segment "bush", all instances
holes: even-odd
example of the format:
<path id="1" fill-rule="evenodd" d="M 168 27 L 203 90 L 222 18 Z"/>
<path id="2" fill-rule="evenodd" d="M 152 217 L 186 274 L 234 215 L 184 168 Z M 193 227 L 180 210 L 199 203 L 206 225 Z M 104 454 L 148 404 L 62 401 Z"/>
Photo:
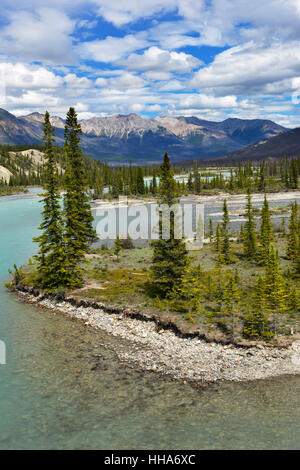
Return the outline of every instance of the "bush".
<path id="1" fill-rule="evenodd" d="M 134 247 L 132 240 L 129 235 L 128 238 L 124 239 L 121 239 L 121 245 L 123 249 L 133 249 Z"/>

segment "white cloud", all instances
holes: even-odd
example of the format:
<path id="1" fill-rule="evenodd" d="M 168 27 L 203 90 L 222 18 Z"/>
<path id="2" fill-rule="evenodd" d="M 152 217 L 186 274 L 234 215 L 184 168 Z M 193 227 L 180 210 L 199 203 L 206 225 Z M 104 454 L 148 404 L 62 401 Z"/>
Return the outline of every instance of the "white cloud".
<path id="1" fill-rule="evenodd" d="M 55 107 L 59 107 L 61 104 L 61 98 L 46 93 L 42 93 L 34 90 L 29 90 L 18 96 L 8 96 L 7 101 L 8 105 L 13 105 L 14 107 L 21 106 L 33 108 L 37 106 L 41 109 L 49 109 Z"/>
<path id="2" fill-rule="evenodd" d="M 139 113 L 145 109 L 144 105 L 143 105 L 139 103 L 132 103 L 134 104 L 130 105 L 130 110 L 135 113 Z"/>
<path id="3" fill-rule="evenodd" d="M 142 75 L 147 79 L 157 81 L 166 81 L 166 80 L 170 81 L 170 79 L 172 76 L 172 74 L 171 73 L 167 71 L 151 70 L 146 72 Z"/>
<path id="4" fill-rule="evenodd" d="M 262 117 L 293 123 L 299 122 L 297 109 L 287 97 L 299 92 L 300 84 L 300 27 L 300 0 L 252 0 L 250 9 L 248 0 L 130 0 L 124 1 L 104 0 L 52 0 L 51 5 L 45 0 L 1 0 L 2 13 L 7 24 L 0 29 L 0 53 L 2 57 L 0 68 L 7 82 L 7 107 L 13 111 L 44 111 L 46 106 L 55 114 L 63 115 L 70 105 L 77 105 L 81 116 L 135 112 L 144 112 L 197 115 L 216 120 L 222 119 L 228 115 L 251 118 Z M 200 61 L 190 53 L 182 53 L 179 49 L 189 45 L 194 47 L 195 54 L 201 56 L 201 45 L 231 47 L 214 58 L 211 64 L 202 67 Z M 106 38 L 105 31 L 110 31 L 107 25 L 101 30 L 101 17 L 121 30 L 116 35 L 113 28 Z M 150 27 L 142 33 L 134 22 L 149 18 Z M 173 11 L 172 22 L 161 15 Z M 105 70 L 101 70 L 103 64 L 91 65 L 92 61 L 106 64 Z M 31 62 L 38 62 L 44 65 L 34 66 Z M 99 30 L 91 30 L 99 23 Z"/>
<path id="5" fill-rule="evenodd" d="M 64 79 L 43 67 L 26 65 L 22 63 L 14 63 L 2 62 L 0 65 L 1 78 L 5 81 L 6 88 L 21 88 L 29 90 L 45 88 L 54 89 L 62 85 Z"/>
<path id="6" fill-rule="evenodd" d="M 246 94 L 257 93 L 264 90 L 264 87 L 270 87 L 272 83 L 280 82 L 284 85 L 284 79 L 291 78 L 299 76 L 300 70 L 300 53 L 299 42 L 296 41 L 283 44 L 279 42 L 274 43 L 269 47 L 251 42 L 241 46 L 237 46 L 227 50 L 216 56 L 214 62 L 207 67 L 203 68 L 196 72 L 190 84 L 193 87 L 201 89 L 214 89 L 219 88 L 222 95 L 226 89 L 237 94 Z"/>
<path id="7" fill-rule="evenodd" d="M 121 26 L 139 19 L 148 17 L 158 13 L 175 10 L 177 5 L 178 1 L 174 0 L 127 0 L 126 2 L 107 0 L 98 0 L 94 1 L 99 5 L 99 14 L 107 20 L 117 26 Z"/>
<path id="8" fill-rule="evenodd" d="M 75 58 L 72 52 L 72 40 L 71 35 L 75 26 L 75 22 L 62 12 L 51 8 L 39 8 L 33 13 L 26 11 L 15 11 L 9 14 L 10 23 L 0 30 L 0 52 L 13 55 L 23 60 L 34 61 L 40 61 L 49 64 L 65 64 L 75 63 Z"/>
<path id="9" fill-rule="evenodd" d="M 194 108 L 192 109 L 223 108 L 227 109 L 230 108 L 235 108 L 241 106 L 245 106 L 245 102 L 238 103 L 236 96 L 230 96 L 218 97 L 210 96 L 203 94 L 191 94 L 187 95 L 181 95 L 178 101 L 177 109 L 181 109 Z M 247 102 L 247 107 L 249 104 Z"/>
<path id="10" fill-rule="evenodd" d="M 158 89 L 161 91 L 178 91 L 183 89 L 184 87 L 184 83 L 177 80 L 170 80 L 170 81 L 158 84 Z"/>
<path id="11" fill-rule="evenodd" d="M 146 38 L 146 33 L 138 33 L 135 35 L 127 35 L 121 38 L 108 36 L 103 40 L 98 40 L 80 43 L 77 47 L 77 51 L 83 59 L 93 60 L 93 61 L 109 63 L 117 61 L 126 56 L 133 51 L 142 49 L 149 44 Z"/>
<path id="12" fill-rule="evenodd" d="M 92 83 L 88 78 L 84 77 L 79 77 L 74 74 L 67 74 L 64 78 L 65 83 L 70 87 L 73 88 L 90 88 L 92 85 Z"/>
<path id="13" fill-rule="evenodd" d="M 131 70 L 149 72 L 156 72 L 158 73 L 175 71 L 178 73 L 187 73 L 194 69 L 201 64 L 201 61 L 189 54 L 181 52 L 170 52 L 154 46 L 146 50 L 141 54 L 136 54 L 134 53 L 129 56 L 127 60 L 121 63 Z"/>
<path id="14" fill-rule="evenodd" d="M 120 76 L 116 77 L 108 78 L 107 79 L 99 77 L 96 81 L 96 85 L 100 87 L 104 87 L 116 90 L 122 90 L 127 91 L 125 90 L 140 88 L 144 87 L 148 83 L 141 77 L 125 71 Z"/>

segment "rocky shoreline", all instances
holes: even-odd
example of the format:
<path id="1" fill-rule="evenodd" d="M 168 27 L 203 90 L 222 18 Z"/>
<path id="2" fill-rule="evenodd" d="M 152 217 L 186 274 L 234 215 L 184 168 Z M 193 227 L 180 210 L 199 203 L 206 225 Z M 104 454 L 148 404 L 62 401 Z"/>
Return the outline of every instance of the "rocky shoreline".
<path id="1" fill-rule="evenodd" d="M 270 378 L 282 375 L 298 375 L 300 371 L 300 345 L 298 341 L 286 348 L 269 347 L 258 344 L 250 348 L 228 344 L 220 344 L 206 341 L 196 336 L 184 337 L 171 330 L 160 327 L 154 320 L 144 321 L 130 316 L 113 308 L 109 311 L 98 306 L 82 302 L 77 305 L 71 299 L 59 298 L 51 298 L 37 292 L 29 292 L 22 288 L 15 289 L 20 298 L 29 303 L 56 313 L 60 313 L 83 322 L 87 325 L 106 332 L 116 337 L 120 337 L 128 341 L 131 346 L 117 351 L 119 359 L 141 369 L 154 371 L 171 376 L 178 379 L 195 383 L 213 383 L 219 381 L 247 381 Z"/>

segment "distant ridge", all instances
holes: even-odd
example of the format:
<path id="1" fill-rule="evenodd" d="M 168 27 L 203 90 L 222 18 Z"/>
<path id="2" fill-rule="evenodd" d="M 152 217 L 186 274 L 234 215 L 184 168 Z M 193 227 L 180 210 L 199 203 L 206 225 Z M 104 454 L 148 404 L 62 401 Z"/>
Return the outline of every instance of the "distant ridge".
<path id="1" fill-rule="evenodd" d="M 80 121 L 83 132 L 81 140 L 81 146 L 85 153 L 91 157 L 116 164 L 132 161 L 133 163 L 150 164 L 159 162 L 166 151 L 170 154 L 173 161 L 182 161 L 207 157 L 217 157 L 231 152 L 235 152 L 256 141 L 268 139 L 286 132 L 287 129 L 269 120 L 246 120 L 230 118 L 222 122 L 207 121 L 196 117 L 170 116 L 159 116 L 155 118 L 145 118 L 133 113 L 128 115 L 116 115 L 105 117 L 95 117 Z M 39 113 L 32 113 L 25 116 L 18 117 L 0 108 L 0 144 L 7 143 L 13 145 L 41 145 L 43 115 Z M 63 145 L 64 139 L 64 120 L 54 115 L 50 120 L 55 128 L 57 145 Z"/>
<path id="2" fill-rule="evenodd" d="M 300 156 L 300 127 L 299 127 L 278 135 L 267 140 L 259 141 L 240 150 L 235 152 L 233 152 L 220 156 L 219 159 L 230 160 L 261 160 L 271 158 L 289 157 Z"/>

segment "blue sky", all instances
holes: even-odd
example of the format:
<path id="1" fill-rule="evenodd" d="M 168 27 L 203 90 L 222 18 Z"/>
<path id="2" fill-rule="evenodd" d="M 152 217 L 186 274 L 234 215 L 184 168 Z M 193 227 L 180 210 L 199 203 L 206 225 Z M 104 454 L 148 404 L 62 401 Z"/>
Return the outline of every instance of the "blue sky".
<path id="1" fill-rule="evenodd" d="M 161 115 L 193 115 L 206 119 L 218 121 L 231 117 L 270 119 L 288 127 L 300 126 L 299 106 L 300 98 L 300 0 L 226 0 L 107 0 L 54 0 L 50 2 L 42 0 L 13 1 L 1 0 L 0 27 L 0 106 L 17 115 L 48 109 L 52 115 L 64 116 L 69 106 L 75 106 L 81 119 L 104 115 L 136 113 L 146 117 Z"/>

